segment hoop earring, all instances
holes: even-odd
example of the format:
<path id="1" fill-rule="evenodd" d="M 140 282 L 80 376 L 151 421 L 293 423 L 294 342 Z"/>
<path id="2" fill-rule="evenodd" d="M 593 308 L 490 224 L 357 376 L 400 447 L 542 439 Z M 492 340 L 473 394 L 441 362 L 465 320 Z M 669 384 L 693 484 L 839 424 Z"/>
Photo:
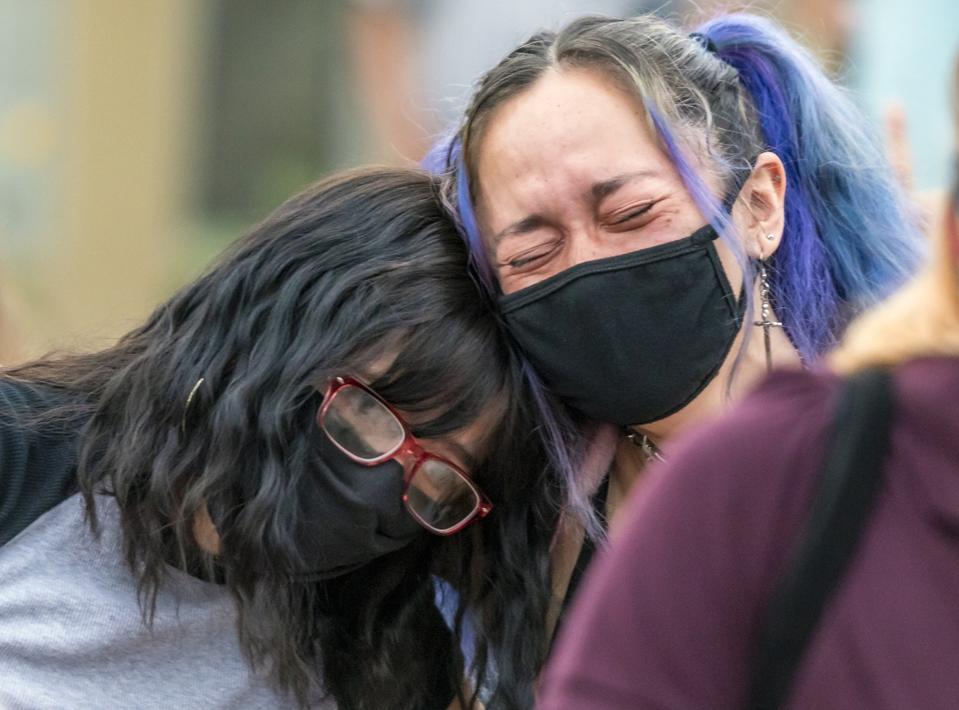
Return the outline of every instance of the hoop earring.
<path id="1" fill-rule="evenodd" d="M 205 378 L 201 376 L 190 391 L 186 400 L 183 414 L 180 425 L 181 434 L 185 434 L 186 428 L 186 419 L 192 402 L 196 394 L 200 387 L 204 382 Z"/>
<path id="2" fill-rule="evenodd" d="M 775 327 L 782 328 L 783 323 L 770 320 L 771 312 L 771 290 L 768 272 L 767 259 L 763 257 L 758 260 L 759 268 L 761 308 L 760 313 L 761 320 L 755 321 L 754 326 L 763 328 L 763 334 L 767 372 L 772 369 L 772 358 L 770 329 Z"/>

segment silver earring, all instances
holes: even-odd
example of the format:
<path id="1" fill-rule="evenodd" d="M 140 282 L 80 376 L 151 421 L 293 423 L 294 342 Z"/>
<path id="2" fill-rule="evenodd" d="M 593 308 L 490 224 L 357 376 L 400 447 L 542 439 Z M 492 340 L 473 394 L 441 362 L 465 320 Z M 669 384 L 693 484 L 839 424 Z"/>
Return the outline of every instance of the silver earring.
<path id="1" fill-rule="evenodd" d="M 180 425 L 181 434 L 185 433 L 186 423 L 186 419 L 192 402 L 197 392 L 206 379 L 201 376 L 190 391 L 186 400 L 182 419 Z"/>
<path id="2" fill-rule="evenodd" d="M 761 300 L 760 309 L 761 320 L 755 321 L 754 325 L 763 329 L 763 333 L 767 371 L 772 370 L 772 358 L 770 329 L 774 327 L 783 328 L 783 323 L 769 320 L 772 313 L 771 304 L 771 290 L 766 259 L 762 257 L 759 261 L 760 295 Z"/>
<path id="3" fill-rule="evenodd" d="M 767 241 L 774 241 L 775 237 L 776 236 L 772 233 L 768 233 L 765 237 Z"/>

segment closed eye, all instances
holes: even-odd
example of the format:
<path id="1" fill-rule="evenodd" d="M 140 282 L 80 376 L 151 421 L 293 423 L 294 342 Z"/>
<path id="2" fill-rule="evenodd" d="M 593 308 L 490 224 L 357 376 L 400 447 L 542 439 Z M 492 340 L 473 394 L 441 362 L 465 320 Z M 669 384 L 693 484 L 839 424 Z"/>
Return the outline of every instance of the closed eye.
<path id="1" fill-rule="evenodd" d="M 645 214 L 653 207 L 655 203 L 651 202 L 637 208 L 628 212 L 622 216 L 618 216 L 608 223 L 611 226 L 617 226 L 625 224 Z"/>
<path id="2" fill-rule="evenodd" d="M 499 266 L 504 266 L 515 270 L 519 270 L 536 264 L 552 255 L 559 247 L 561 243 L 559 239 L 550 242 L 538 245 L 500 262 Z"/>

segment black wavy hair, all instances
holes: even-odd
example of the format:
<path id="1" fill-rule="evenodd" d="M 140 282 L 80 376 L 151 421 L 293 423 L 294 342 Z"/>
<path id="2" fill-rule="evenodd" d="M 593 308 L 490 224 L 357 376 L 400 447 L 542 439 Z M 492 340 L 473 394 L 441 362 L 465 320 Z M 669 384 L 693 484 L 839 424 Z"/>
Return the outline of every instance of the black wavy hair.
<path id="1" fill-rule="evenodd" d="M 531 707 L 533 682 L 546 654 L 546 612 L 549 599 L 549 545 L 560 507 L 558 478 L 549 467 L 517 360 L 493 313 L 467 274 L 467 252 L 441 202 L 437 180 L 416 170 L 366 169 L 332 176 L 285 203 L 232 247 L 203 275 L 154 311 L 146 322 L 100 353 L 50 356 L 1 373 L 60 391 L 65 405 L 41 416 L 80 426 L 79 482 L 93 530 L 97 529 L 96 494 L 108 493 L 118 502 L 126 559 L 136 576 L 145 620 L 148 624 L 169 563 L 224 583 L 237 601 L 239 641 L 250 663 L 302 706 L 327 693 L 343 708 L 443 708 L 455 693 L 466 707 L 477 697 L 463 686 L 488 689 L 488 707 Z M 489 517 L 450 539 L 423 534 L 408 546 L 337 579 L 307 582 L 290 573 L 301 563 L 292 534 L 299 478 L 310 475 L 317 390 L 331 375 L 364 370 L 387 357 L 393 362 L 371 386 L 396 407 L 418 415 L 417 435 L 436 437 L 473 423 L 494 402 L 499 407 L 486 458 L 472 474 L 496 505 Z M 214 521 L 228 519 L 216 558 L 200 550 L 193 529 L 197 514 L 208 508 Z M 444 577 L 460 601 L 450 630 L 435 605 L 435 575 Z M 465 615 L 476 621 L 473 669 L 465 669 L 461 648 Z M 187 395 L 201 376 L 206 379 L 187 409 Z M 490 657 L 498 661 L 496 679 L 486 677 Z"/>

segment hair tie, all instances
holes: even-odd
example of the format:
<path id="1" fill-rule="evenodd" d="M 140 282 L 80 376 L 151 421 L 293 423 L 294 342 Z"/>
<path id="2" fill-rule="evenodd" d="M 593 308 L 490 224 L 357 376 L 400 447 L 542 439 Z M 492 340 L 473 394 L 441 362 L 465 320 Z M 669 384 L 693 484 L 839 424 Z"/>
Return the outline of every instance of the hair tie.
<path id="1" fill-rule="evenodd" d="M 718 49 L 714 41 L 706 35 L 700 32 L 694 32 L 689 34 L 689 37 L 701 45 L 704 49 L 713 54 L 717 54 Z"/>

